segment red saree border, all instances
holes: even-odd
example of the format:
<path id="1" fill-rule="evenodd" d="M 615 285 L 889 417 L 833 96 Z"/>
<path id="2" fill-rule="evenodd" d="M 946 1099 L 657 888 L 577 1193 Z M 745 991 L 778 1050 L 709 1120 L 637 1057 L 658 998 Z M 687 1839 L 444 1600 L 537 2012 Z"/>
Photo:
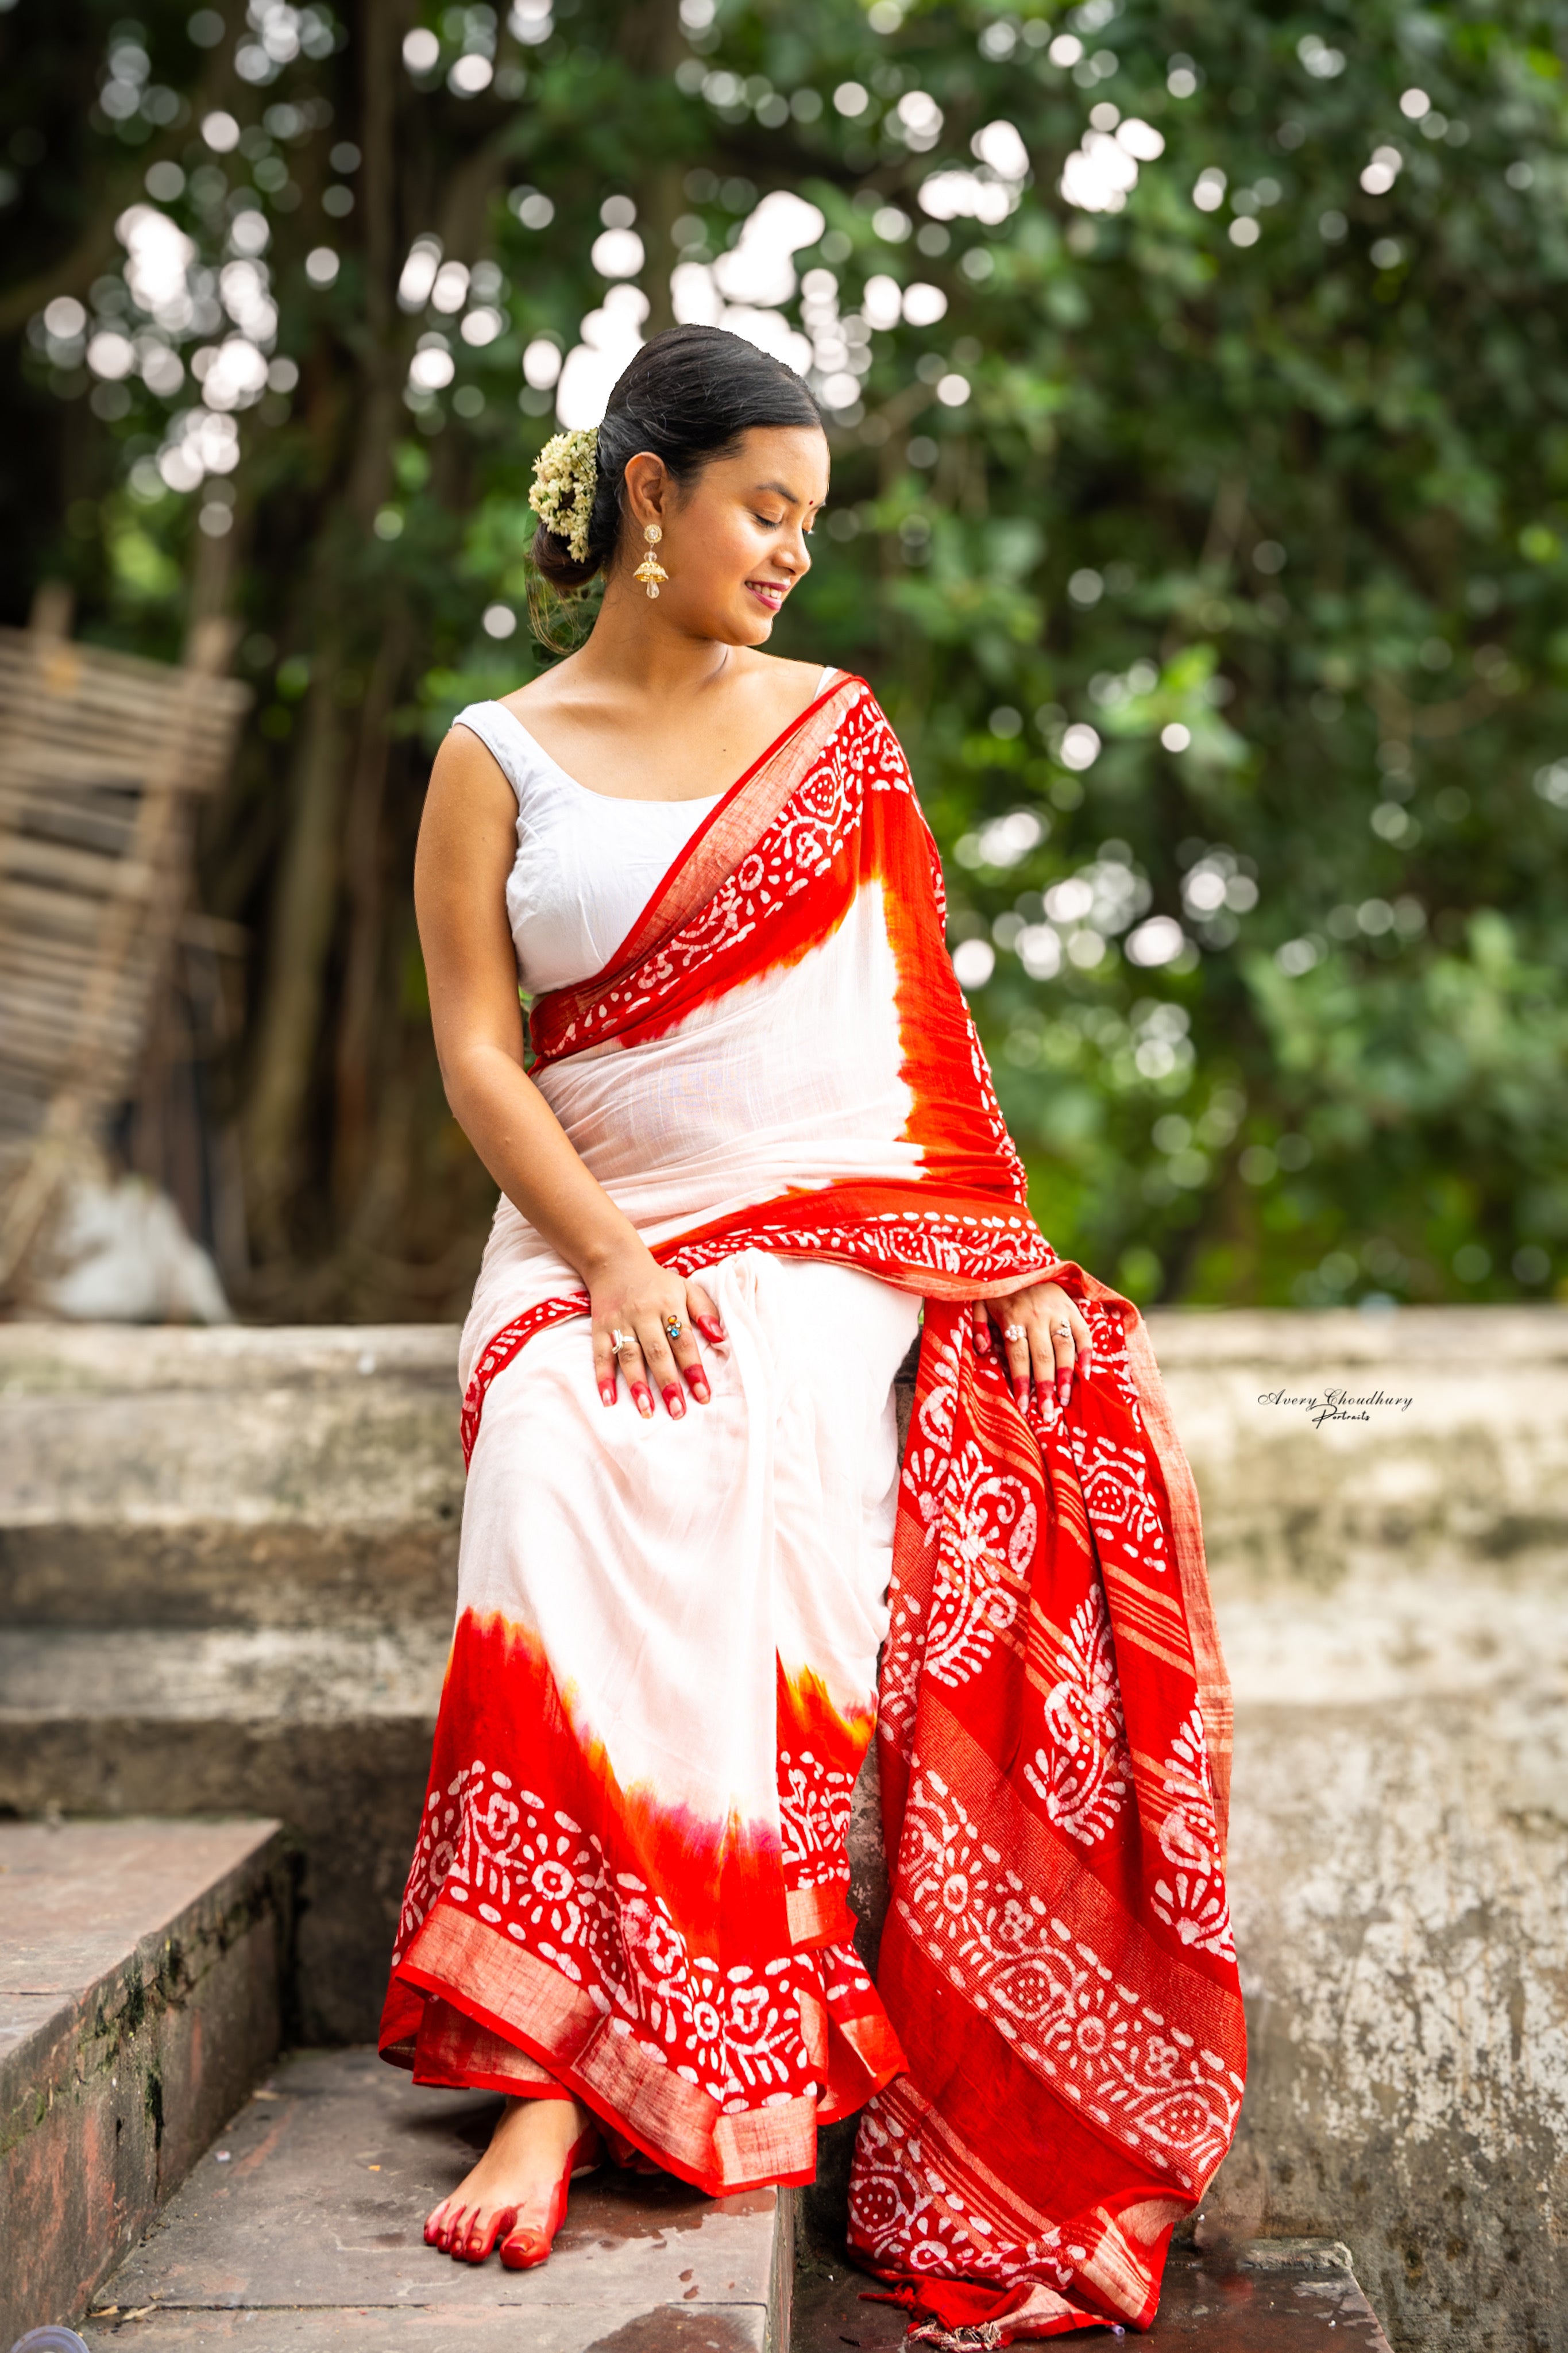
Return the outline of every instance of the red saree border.
<path id="1" fill-rule="evenodd" d="M 1096 1331 L 1098 1366 L 1064 1419 L 1017 1414 L 993 1358 L 977 1357 L 967 1317 L 942 1303 L 926 1319 L 896 1538 L 879 1736 L 884 1830 L 894 1886 L 878 1983 L 912 2068 L 864 2112 L 851 2179 L 850 2250 L 945 2347 L 973 2328 L 998 2347 L 1087 2325 L 1146 2327 L 1153 2316 L 1172 2223 L 1200 2199 L 1231 2142 L 1245 2080 L 1245 2027 L 1224 1886 L 1200 1685 L 1205 1677 L 1173 1595 L 1179 1579 L 1175 1515 L 1144 1408 L 1159 1396 L 1152 1357 L 1128 1348 L 1136 1311 L 1073 1269 L 1068 1285 Z"/>
<path id="2" fill-rule="evenodd" d="M 1006 1295 L 1029 1278 L 1060 1280 L 1079 1271 L 1058 1260 L 1026 1211 L 986 1198 L 932 1200 L 931 1187 L 911 1179 L 795 1190 L 672 1237 L 652 1251 L 658 1261 L 689 1276 L 747 1248 L 814 1258 L 868 1272 L 922 1297 L 958 1300 Z M 588 1293 L 581 1291 L 542 1299 L 491 1335 L 476 1356 L 463 1399 L 461 1427 L 466 1464 L 471 1461 L 489 1388 L 536 1330 L 589 1312 Z"/>
<path id="3" fill-rule="evenodd" d="M 540 1006 L 548 1005 L 550 1026 L 569 1034 L 585 1012 L 637 968 L 700 910 L 784 805 L 812 761 L 819 756 L 846 716 L 869 691 L 863 680 L 843 671 L 790 723 L 724 793 L 719 803 L 682 845 L 627 933 L 599 973 L 575 987 L 553 991 Z"/>
<path id="4" fill-rule="evenodd" d="M 498 2091 L 509 2096 L 564 2100 L 573 2096 L 542 2065 L 516 2045 L 435 1994 L 419 2003 L 421 2014 L 412 2046 L 387 2053 L 402 2063 L 405 2055 L 416 2083 L 436 2088 L 465 2088 Z"/>
<path id="5" fill-rule="evenodd" d="M 992 2326 L 997 2332 L 984 2342 L 1005 2346 L 1016 2333 L 1037 2338 L 1095 2326 L 1112 2326 L 1112 2313 L 1135 2328 L 1147 2328 L 1155 2316 L 1165 2245 L 1183 2205 L 1175 2200 L 1152 2200 L 1119 2216 L 1101 2207 L 1079 2219 L 1083 2239 L 1064 2232 L 1018 2194 L 943 2118 L 939 2109 L 905 2076 L 883 2095 L 867 2137 L 873 2147 L 898 2138 L 919 2146 L 946 2213 L 979 2245 L 990 2237 L 1036 2251 L 1028 2273 L 1003 2295 L 973 2284 L 928 2281 L 889 2300 L 940 2312 L 949 2327 Z M 872 2276 L 898 2280 L 901 2274 L 881 2272 L 860 2256 Z M 1056 2274 L 1054 2287 L 1037 2276 L 1047 2269 Z M 1069 2293 L 1080 2282 L 1093 2302 Z"/>
<path id="6" fill-rule="evenodd" d="M 850 1942 L 857 1924 L 837 1887 L 813 1885 L 788 1890 L 784 1898 L 792 1948 L 798 1950 Z"/>
<path id="7" fill-rule="evenodd" d="M 1234 1706 L 1209 1587 L 1198 1497 L 1189 1463 L 1175 1430 L 1146 1324 L 1134 1308 L 1124 1326 L 1129 1367 L 1138 1389 L 1142 1417 L 1163 1476 L 1170 1507 L 1174 1553 L 1181 1582 L 1188 1634 L 1194 1653 L 1214 1783 L 1214 1794 L 1221 1853 L 1226 1846 L 1234 1740 Z M 1103 1286 L 1087 1278 L 1092 1291 L 1111 1298 Z"/>
<path id="8" fill-rule="evenodd" d="M 571 1982 L 473 1917 L 438 1903 L 427 1916 L 398 1970 L 405 1981 L 441 1997 L 525 2052 L 643 2152 L 663 2165 L 674 2158 L 684 2177 L 710 2196 L 724 2196 L 774 2184 L 798 2186 L 815 2174 L 815 2102 L 798 2099 L 731 2118 L 697 2087 L 674 2075 L 621 2021 L 606 2017 Z"/>
<path id="9" fill-rule="evenodd" d="M 867 688 L 854 674 L 839 671 L 726 791 L 710 815 L 677 853 L 636 922 L 598 977 L 584 986 L 596 992 L 625 969 L 631 968 L 701 907 L 716 883 L 729 872 L 787 799 L 797 780 L 784 758 L 818 757 Z M 841 704 L 826 724 L 831 705 Z"/>
<path id="10" fill-rule="evenodd" d="M 483 1922 L 447 1903 L 437 1903 L 422 1924 L 396 1972 L 405 1984 L 437 1998 L 534 2062 L 644 2154 L 717 2198 L 770 2186 L 801 2186 L 816 2178 L 817 2123 L 851 2111 L 888 2083 L 905 2063 L 892 2031 L 872 2015 L 838 2021 L 822 2004 L 824 2099 L 792 2097 L 732 2116 L 667 2065 L 616 2015 L 605 2016 L 581 1989 Z M 834 2032 L 859 2063 L 864 2076 L 852 2084 L 832 2066 Z M 527 2086 L 498 2078 L 495 2088 L 516 2093 Z M 395 2048 L 386 2054 L 409 2063 Z"/>

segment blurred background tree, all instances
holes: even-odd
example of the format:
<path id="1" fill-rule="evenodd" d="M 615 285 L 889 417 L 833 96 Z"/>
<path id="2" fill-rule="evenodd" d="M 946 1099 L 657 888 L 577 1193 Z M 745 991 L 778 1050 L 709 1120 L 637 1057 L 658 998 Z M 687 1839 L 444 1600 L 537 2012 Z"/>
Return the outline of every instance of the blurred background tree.
<path id="1" fill-rule="evenodd" d="M 37 582 L 68 581 L 87 638 L 174 659 L 195 619 L 228 614 L 258 714 L 201 845 L 199 902 L 235 950 L 198 1080 L 205 1165 L 182 1193 L 244 1311 L 267 1316 L 424 1316 L 461 1311 L 494 1195 L 441 1100 L 409 894 L 412 848 L 431 748 L 463 702 L 520 685 L 543 659 L 526 620 L 530 467 L 556 422 L 591 423 L 636 340 L 680 315 L 729 322 L 808 371 L 833 420 L 833 502 L 775 646 L 863 671 L 900 727 L 948 868 L 953 946 L 1052 1240 L 1141 1299 L 1239 1303 L 1543 1297 L 1568 1274 L 1568 617 L 1567 6 L 1087 0 L 1068 10 L 825 0 L 526 0 L 430 10 L 395 0 L 205 6 L 0 0 L 5 619 L 22 621 Z"/>

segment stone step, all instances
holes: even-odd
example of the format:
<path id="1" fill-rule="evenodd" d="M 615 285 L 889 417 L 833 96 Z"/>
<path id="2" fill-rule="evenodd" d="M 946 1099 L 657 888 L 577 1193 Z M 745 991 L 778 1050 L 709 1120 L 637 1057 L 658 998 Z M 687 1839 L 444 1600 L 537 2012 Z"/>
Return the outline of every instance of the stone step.
<path id="1" fill-rule="evenodd" d="M 448 1328 L 196 1332 L 16 1324 L 0 1327 L 0 1810 L 17 1814 L 265 1813 L 285 1820 L 301 1856 L 294 2021 L 306 2042 L 364 2040 L 378 2016 L 401 1886 L 418 1820 L 453 1610 L 462 1471 L 457 1423 L 456 1334 Z"/>
<path id="2" fill-rule="evenodd" d="M 265 1807 L 286 1822 L 297 1868 L 298 1908 L 288 1991 L 289 2011 L 302 2036 L 325 2042 L 373 2029 L 383 2000 L 406 1854 L 412 1852 L 428 1762 L 430 1726 L 349 1723 L 320 1727 L 157 1724 L 129 1716 L 97 1725 L 59 1723 L 38 1729 L 18 1722 L 0 1723 L 0 1804 L 31 1815 L 57 1806 L 70 1812 L 144 1812 L 161 1804 L 228 1814 L 239 1806 Z"/>
<path id="3" fill-rule="evenodd" d="M 1205 2203 L 1231 2239 L 1329 2232 L 1352 2247 L 1362 2280 L 1401 2344 L 1435 2340 L 1457 2313 L 1486 2313 L 1499 2342 L 1549 2344 L 1568 2300 L 1568 2238 L 1560 2228 L 1561 2084 L 1543 2061 L 1568 2024 L 1568 1308 L 1160 1314 L 1152 1334 L 1203 1500 L 1218 1617 L 1237 1693 L 1231 1894 L 1247 1987 L 1252 2072 L 1239 2139 Z M 305 2040 L 369 2038 L 426 1774 L 426 1714 L 387 1707 L 447 1640 L 461 1489 L 452 1330 L 134 1331 L 0 1326 L 0 1646 L 48 1630 L 134 1637 L 117 1689 L 112 1649 L 33 1655 L 32 1701 L 0 1734 L 0 1810 L 249 1811 L 280 1815 L 300 1841 L 306 1898 L 298 1995 Z M 69 1671 L 115 1703 L 78 1730 L 58 1690 Z M 861 1806 L 856 1899 L 878 1905 L 874 1810 Z M 250 1635 L 254 1646 L 149 1650 L 145 1631 Z M 178 1711 L 182 1678 L 235 1706 L 231 1722 Z M 316 1662 L 289 1638 L 312 1627 L 331 1637 Z"/>
<path id="4" fill-rule="evenodd" d="M 792 2196 L 770 2190 L 712 2201 L 672 2180 L 605 2169 L 578 2184 L 550 2263 L 529 2274 L 457 2264 L 423 2244 L 423 2219 L 484 2147 L 500 2103 L 489 2095 L 423 2090 L 366 2050 L 299 2053 L 281 2063 L 228 2125 L 147 2238 L 101 2290 L 81 2330 L 93 2353 L 243 2345 L 252 2353 L 345 2348 L 564 2353 L 789 2353 Z"/>
<path id="5" fill-rule="evenodd" d="M 331 1723 L 376 1718 L 433 1722 L 450 1641 L 449 1622 L 397 1628 L 90 1629 L 48 1625 L 8 1629 L 0 1655 L 0 1717 L 22 1715 L 39 1724 L 134 1717 L 147 1723 L 184 1721 L 206 1724 Z"/>
<path id="6" fill-rule="evenodd" d="M 299 1907 L 289 2000 L 300 2037 L 314 2043 L 364 2038 L 378 2017 L 404 1875 L 422 1806 L 447 1638 L 343 1630 L 95 1632 L 33 1627 L 0 1638 L 0 1808 L 21 1816 L 264 1812 L 285 1822 L 297 1855 Z"/>
<path id="7" fill-rule="evenodd" d="M 161 1330 L 14 1324 L 0 1329 L 0 1625 L 242 1627 L 450 1623 L 463 1477 L 458 1435 L 455 1331 L 449 1327 Z"/>
<path id="8" fill-rule="evenodd" d="M 1254 2240 L 1229 2250 L 1222 2260 L 1187 2246 L 1173 2249 L 1156 2321 L 1136 2342 L 1154 2353 L 1179 2353 L 1200 2339 L 1205 2353 L 1323 2353 L 1327 2327 L 1335 2328 L 1337 2353 L 1389 2353 L 1387 2339 L 1355 2279 L 1349 2250 L 1331 2240 Z M 868 2283 L 852 2269 L 817 2263 L 797 2268 L 792 2353 L 839 2353 L 840 2347 L 861 2348 L 861 2353 L 900 2353 L 908 2316 L 888 2304 L 861 2300 Z"/>
<path id="9" fill-rule="evenodd" d="M 0 2343 L 79 2313 L 110 2268 L 123 2257 L 279 2048 L 279 1989 L 290 1926 L 291 1871 L 277 1822 L 240 1821 L 0 1822 Z"/>

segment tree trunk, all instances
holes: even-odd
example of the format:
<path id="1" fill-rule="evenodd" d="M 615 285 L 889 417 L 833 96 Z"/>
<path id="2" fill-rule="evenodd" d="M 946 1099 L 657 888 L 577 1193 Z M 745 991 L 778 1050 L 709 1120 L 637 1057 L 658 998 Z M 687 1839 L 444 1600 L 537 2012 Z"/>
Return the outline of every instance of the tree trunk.
<path id="1" fill-rule="evenodd" d="M 383 824 L 389 750 L 388 725 L 410 647 L 411 630 L 405 608 L 391 615 L 374 665 L 362 712 L 358 749 L 344 834 L 343 873 L 351 913 L 337 1040 L 333 1190 L 340 1222 L 349 1219 L 364 1184 L 371 1135 L 373 1043 L 382 962 L 384 848 Z"/>
<path id="2" fill-rule="evenodd" d="M 337 894 L 341 793 L 341 733 L 336 691 L 342 666 L 341 649 L 333 638 L 322 646 L 312 673 L 291 780 L 289 824 L 273 910 L 256 1054 L 244 1116 L 247 1205 L 255 1240 L 263 1257 L 280 1258 L 289 1249 L 288 1208 L 299 1178 L 302 1125 L 321 1020 L 325 975 Z"/>
<path id="3" fill-rule="evenodd" d="M 261 1254 L 279 1258 L 289 1250 L 288 1210 L 303 1173 L 302 1134 L 323 1019 L 327 975 L 339 888 L 344 795 L 342 723 L 337 696 L 346 652 L 336 617 L 342 609 L 342 575 L 354 550 L 330 528 L 322 540 L 311 602 L 320 638 L 291 781 L 289 818 L 274 906 L 252 1071 L 243 1119 L 249 1213 Z M 403 361 L 394 325 L 393 280 L 396 267 L 395 142 L 396 69 L 403 11 L 390 6 L 365 10 L 362 30 L 361 141 L 364 162 L 362 231 L 365 258 L 367 335 L 361 354 L 361 407 L 347 460 L 342 502 L 350 534 L 363 537 L 390 491 Z M 375 755 L 361 725 L 361 766 Z"/>
<path id="4" fill-rule="evenodd" d="M 671 275 L 676 258 L 672 231 L 677 219 L 689 208 L 684 195 L 684 173 L 679 163 L 658 165 L 645 179 L 639 205 L 639 222 L 647 256 L 645 285 L 650 306 L 645 332 L 650 337 L 676 324 L 671 291 Z"/>
<path id="5" fill-rule="evenodd" d="M 649 337 L 675 324 L 669 280 L 675 259 L 672 232 L 675 221 L 688 209 L 684 190 L 685 165 L 679 157 L 668 157 L 647 169 L 637 191 L 638 224 L 647 256 L 644 283 L 650 307 L 645 331 Z M 667 81 L 687 50 L 676 0 L 641 0 L 641 5 L 626 10 L 620 26 L 618 45 L 626 62 L 648 82 Z"/>

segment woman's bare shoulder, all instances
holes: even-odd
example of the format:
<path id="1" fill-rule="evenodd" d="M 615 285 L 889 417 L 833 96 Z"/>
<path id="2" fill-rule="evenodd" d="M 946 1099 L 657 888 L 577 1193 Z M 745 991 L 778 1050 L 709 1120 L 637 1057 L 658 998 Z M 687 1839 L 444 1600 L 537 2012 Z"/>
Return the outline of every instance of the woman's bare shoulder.
<path id="1" fill-rule="evenodd" d="M 508 694 L 498 698 L 502 706 L 526 723 L 530 711 L 542 713 L 564 705 L 577 698 L 576 656 L 570 655 L 553 663 Z"/>
<path id="2" fill-rule="evenodd" d="M 765 705 L 781 727 L 806 711 L 817 699 L 826 671 L 831 665 L 770 655 L 754 649 L 749 649 L 754 667 L 752 673 L 755 690 L 765 699 Z"/>
<path id="3" fill-rule="evenodd" d="M 776 686 L 781 694 L 786 694 L 793 689 L 802 692 L 814 688 L 826 669 L 834 666 L 818 661 L 798 659 L 769 654 L 758 649 L 748 649 L 748 652 L 760 675 Z"/>

